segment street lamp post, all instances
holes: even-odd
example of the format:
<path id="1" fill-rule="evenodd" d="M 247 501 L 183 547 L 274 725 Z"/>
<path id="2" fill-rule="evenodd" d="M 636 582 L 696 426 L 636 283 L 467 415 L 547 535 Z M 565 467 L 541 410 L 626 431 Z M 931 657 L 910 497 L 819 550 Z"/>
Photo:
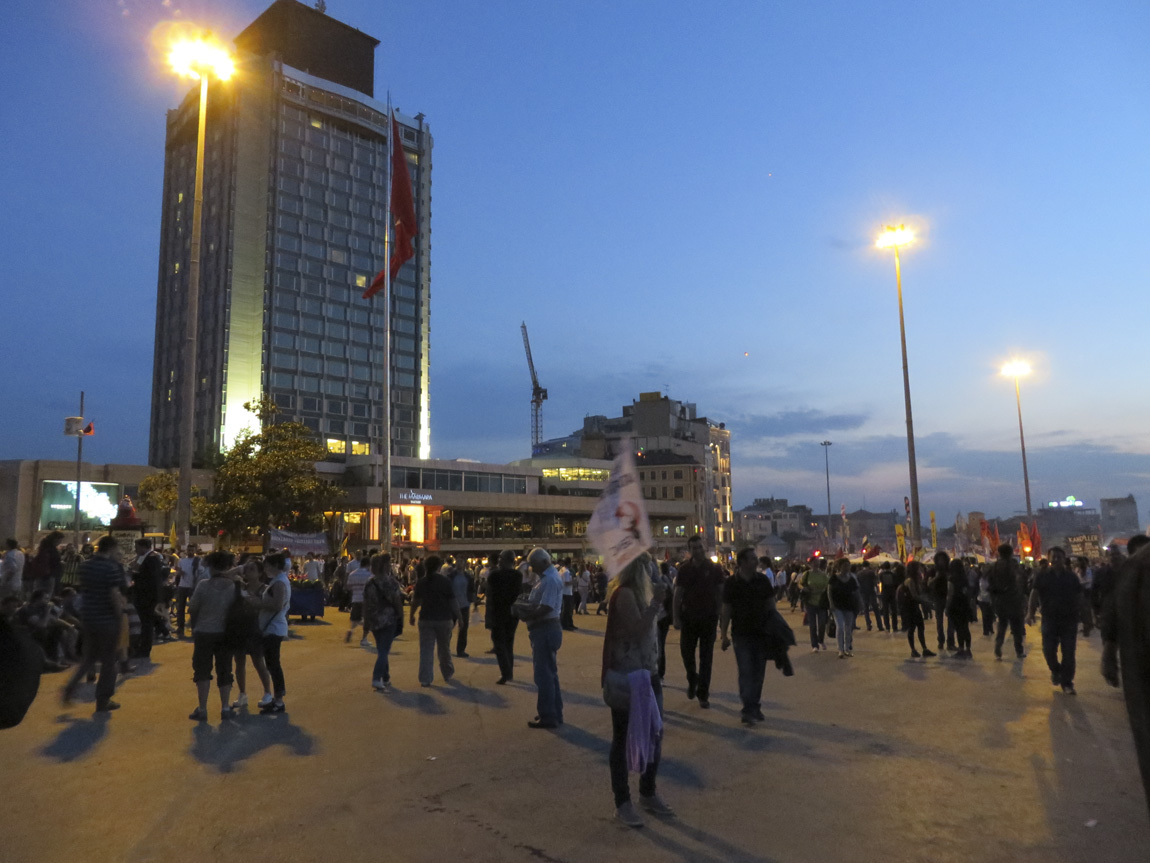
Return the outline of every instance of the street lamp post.
<path id="1" fill-rule="evenodd" d="M 222 45 L 206 37 L 178 41 L 170 50 L 169 61 L 176 75 L 200 80 L 200 89 L 191 239 L 187 283 L 185 334 L 182 361 L 180 404 L 179 470 L 177 508 L 177 521 L 185 546 L 190 538 L 192 469 L 195 426 L 195 396 L 197 372 L 198 316 L 200 286 L 200 270 L 208 79 L 213 74 L 221 81 L 230 78 L 234 70 L 233 60 Z"/>
<path id="2" fill-rule="evenodd" d="M 899 248 L 913 242 L 915 236 L 913 231 L 900 224 L 896 226 L 885 226 L 876 243 L 878 248 L 893 248 L 895 256 L 897 289 L 905 405 L 912 523 L 910 527 L 912 549 L 921 545 L 920 536 L 920 512 L 909 378 L 901 281 L 901 272 Z"/>
<path id="3" fill-rule="evenodd" d="M 1014 360 L 1004 366 L 1001 372 L 1003 376 L 1013 377 L 1015 386 L 1023 471 L 1027 517 L 1028 521 L 1032 520 L 1032 511 L 1025 444 L 1020 395 L 1020 377 L 1024 376 L 1031 371 L 1029 364 L 1020 360 Z"/>
<path id="4" fill-rule="evenodd" d="M 829 478 L 829 448 L 832 444 L 830 440 L 825 440 L 819 443 L 824 449 L 826 473 L 827 504 L 828 512 L 828 521 L 826 531 L 827 543 L 830 544 L 830 531 L 832 524 L 832 517 L 831 500 Z"/>

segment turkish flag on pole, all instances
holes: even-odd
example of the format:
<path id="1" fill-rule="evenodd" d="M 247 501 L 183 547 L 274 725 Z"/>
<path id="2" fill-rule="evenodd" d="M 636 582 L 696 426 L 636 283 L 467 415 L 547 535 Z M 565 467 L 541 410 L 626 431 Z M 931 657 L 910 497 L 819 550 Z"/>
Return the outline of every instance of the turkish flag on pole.
<path id="1" fill-rule="evenodd" d="M 395 228 L 395 236 L 389 261 L 390 279 L 395 279 L 401 266 L 414 255 L 413 241 L 418 233 L 410 175 L 397 121 L 393 111 L 391 119 L 392 152 L 391 159 L 391 188 L 390 209 Z M 367 299 L 386 286 L 385 271 L 380 271 L 362 296 Z"/>
<path id="2" fill-rule="evenodd" d="M 95 434 L 94 427 L 94 422 L 89 422 L 82 431 L 82 435 L 87 436 L 92 436 Z"/>

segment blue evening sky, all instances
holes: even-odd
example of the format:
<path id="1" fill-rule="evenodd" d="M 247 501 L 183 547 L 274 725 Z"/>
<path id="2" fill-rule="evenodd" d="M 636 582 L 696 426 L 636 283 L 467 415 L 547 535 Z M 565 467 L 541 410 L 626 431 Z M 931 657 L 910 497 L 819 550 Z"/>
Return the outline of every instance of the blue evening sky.
<path id="1" fill-rule="evenodd" d="M 375 92 L 409 114 L 424 112 L 433 133 L 432 456 L 508 462 L 529 453 L 530 385 L 518 325 L 527 320 L 541 382 L 551 393 L 543 414 L 546 437 L 567 434 L 588 414 L 615 414 L 642 391 L 663 390 L 732 428 L 735 505 L 772 494 L 825 508 L 822 439 L 830 439 L 833 507 L 899 508 L 908 485 L 893 258 L 872 245 L 882 223 L 902 220 L 923 230 L 925 241 L 903 253 L 903 276 L 922 506 L 946 524 L 960 508 L 1005 516 L 1024 508 L 1013 386 L 995 373 L 1002 361 L 1018 353 L 1037 368 L 1021 388 L 1034 501 L 1133 494 L 1150 506 L 1150 410 L 1140 395 L 1145 353 L 1138 327 L 1149 278 L 1150 6 L 1142 2 L 779 2 L 330 0 L 327 13 L 379 38 Z M 3 298 L 0 458 L 70 458 L 75 445 L 60 433 L 83 388 L 99 433 L 84 448 L 91 461 L 142 463 L 147 449 L 165 113 L 188 88 L 167 75 L 148 33 L 177 15 L 233 36 L 265 8 L 266 0 L 7 0 L 0 72 L 7 85 L 0 120 L 0 294 Z"/>

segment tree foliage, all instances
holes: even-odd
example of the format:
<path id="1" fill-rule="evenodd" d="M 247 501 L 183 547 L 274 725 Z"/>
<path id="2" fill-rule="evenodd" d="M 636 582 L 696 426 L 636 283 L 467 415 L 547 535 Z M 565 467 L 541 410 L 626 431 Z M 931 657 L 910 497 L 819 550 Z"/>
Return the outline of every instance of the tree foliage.
<path id="1" fill-rule="evenodd" d="M 321 479 L 314 465 L 325 458 L 326 450 L 306 426 L 295 422 L 276 422 L 276 408 L 268 398 L 258 403 L 246 403 L 245 408 L 260 416 L 262 431 L 242 434 L 224 455 L 217 470 L 212 494 L 203 506 L 202 527 L 222 531 L 235 539 L 272 528 L 304 532 L 323 530 L 324 512 L 332 509 L 345 492 Z"/>
<path id="2" fill-rule="evenodd" d="M 178 493 L 178 481 L 176 475 L 168 472 L 158 472 L 147 476 L 139 483 L 137 504 L 140 509 L 154 512 L 171 513 L 177 505 Z"/>

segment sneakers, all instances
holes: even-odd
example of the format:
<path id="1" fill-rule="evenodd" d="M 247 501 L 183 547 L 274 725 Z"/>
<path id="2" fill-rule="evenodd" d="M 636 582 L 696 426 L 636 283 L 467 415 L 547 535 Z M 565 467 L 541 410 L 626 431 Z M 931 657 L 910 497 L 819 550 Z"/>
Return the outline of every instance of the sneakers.
<path id="1" fill-rule="evenodd" d="M 366 638 L 361 638 L 360 645 L 361 647 L 368 648 L 372 646 L 372 645 L 369 639 L 365 637 Z"/>
<path id="2" fill-rule="evenodd" d="M 847 650 L 846 653 L 847 657 L 853 657 L 853 650 Z"/>
<path id="3" fill-rule="evenodd" d="M 233 710 L 247 709 L 249 703 L 246 693 L 240 693 L 239 695 L 232 705 Z"/>
<path id="4" fill-rule="evenodd" d="M 811 653 L 816 654 L 820 652 L 820 648 L 818 646 L 814 646 L 816 647 L 813 647 Z"/>
<path id="5" fill-rule="evenodd" d="M 996 645 L 994 649 L 994 654 L 997 661 L 1001 661 L 1003 658 L 1002 645 Z"/>
<path id="6" fill-rule="evenodd" d="M 920 658 L 920 654 L 916 649 L 912 649 L 911 658 L 914 659 Z"/>
<path id="7" fill-rule="evenodd" d="M 839 651 L 837 655 L 839 659 L 845 659 L 847 655 L 845 651 Z"/>
<path id="8" fill-rule="evenodd" d="M 95 709 L 95 713 L 107 713 L 118 709 L 122 706 L 114 701 L 109 700 L 101 705 L 97 705 Z"/>
<path id="9" fill-rule="evenodd" d="M 190 720 L 200 722 L 208 722 L 207 711 L 199 707 L 198 706 L 188 717 Z"/>
<path id="10" fill-rule="evenodd" d="M 700 708 L 705 709 L 709 709 L 710 705 L 708 699 L 704 697 L 699 697 L 698 702 Z"/>
<path id="11" fill-rule="evenodd" d="M 1062 690 L 1064 694 L 1069 695 L 1076 695 L 1076 690 L 1073 683 L 1062 684 Z"/>
<path id="12" fill-rule="evenodd" d="M 615 819 L 632 828 L 640 828 L 644 826 L 644 823 L 630 800 L 616 808 Z"/>
<path id="13" fill-rule="evenodd" d="M 373 680 L 372 685 L 373 690 L 386 693 L 386 692 L 390 691 L 390 683 L 382 680 L 376 679 L 378 680 Z"/>
<path id="14" fill-rule="evenodd" d="M 257 704 L 258 709 L 263 710 L 273 703 L 274 699 L 272 695 L 266 693 Z"/>
<path id="15" fill-rule="evenodd" d="M 229 707 L 224 707 L 221 711 L 221 720 L 226 721 L 235 719 L 237 716 L 237 712 L 235 708 Z"/>
<path id="16" fill-rule="evenodd" d="M 640 794 L 639 798 L 641 807 L 648 812 L 661 817 L 674 817 L 674 810 L 657 793 L 649 796 Z"/>
<path id="17" fill-rule="evenodd" d="M 286 711 L 286 705 L 281 701 L 274 701 L 274 700 L 265 707 L 260 709 L 262 713 L 269 714 L 282 713 Z"/>
<path id="18" fill-rule="evenodd" d="M 924 647 L 921 655 L 925 658 L 929 658 L 937 656 L 937 654 Z"/>

